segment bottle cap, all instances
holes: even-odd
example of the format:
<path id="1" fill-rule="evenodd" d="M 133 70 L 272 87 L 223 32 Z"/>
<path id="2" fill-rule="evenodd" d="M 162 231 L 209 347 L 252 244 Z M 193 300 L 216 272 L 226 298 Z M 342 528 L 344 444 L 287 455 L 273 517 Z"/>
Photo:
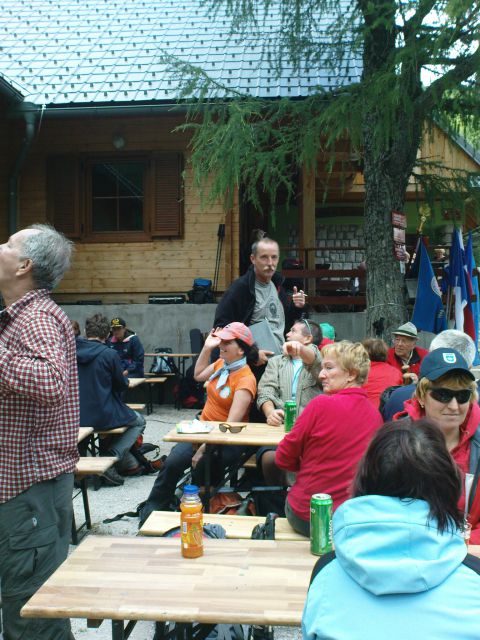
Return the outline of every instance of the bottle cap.
<path id="1" fill-rule="evenodd" d="M 190 485 L 185 485 L 183 490 L 185 494 L 194 494 L 199 492 L 199 487 L 196 485 L 192 485 L 194 484 Z"/>

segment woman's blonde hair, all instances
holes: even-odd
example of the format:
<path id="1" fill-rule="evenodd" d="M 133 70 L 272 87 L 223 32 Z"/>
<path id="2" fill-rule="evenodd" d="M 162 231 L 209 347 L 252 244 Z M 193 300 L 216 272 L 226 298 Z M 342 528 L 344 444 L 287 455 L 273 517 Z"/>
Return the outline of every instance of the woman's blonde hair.
<path id="1" fill-rule="evenodd" d="M 459 371 L 452 371 L 442 376 L 434 381 L 430 381 L 428 378 L 424 377 L 420 379 L 417 385 L 414 397 L 423 405 L 427 391 L 432 387 L 442 387 L 454 390 L 466 389 L 470 389 L 472 393 L 469 403 L 472 404 L 478 400 L 477 386 L 476 381 L 472 380 L 468 375 Z"/>
<path id="2" fill-rule="evenodd" d="M 370 360 L 367 352 L 363 345 L 359 342 L 353 342 L 346 340 L 326 345 L 322 348 L 321 353 L 323 358 L 334 358 L 343 370 L 352 373 L 356 373 L 355 383 L 361 386 L 367 378 L 370 367 Z"/>

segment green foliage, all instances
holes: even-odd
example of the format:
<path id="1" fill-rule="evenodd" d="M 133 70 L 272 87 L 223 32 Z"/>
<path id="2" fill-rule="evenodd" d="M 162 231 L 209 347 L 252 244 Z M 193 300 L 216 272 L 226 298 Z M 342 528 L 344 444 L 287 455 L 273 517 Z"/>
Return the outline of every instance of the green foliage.
<path id="1" fill-rule="evenodd" d="M 337 83 L 330 91 L 318 86 L 305 100 L 266 100 L 244 95 L 209 78 L 202 70 L 175 59 L 170 60 L 173 75 L 182 79 L 181 99 L 190 101 L 188 122 L 180 128 L 192 130 L 192 160 L 197 185 L 208 200 L 226 197 L 226 206 L 231 205 L 234 189 L 243 184 L 245 196 L 259 207 L 262 194 L 268 194 L 272 212 L 279 190 L 291 199 L 295 194 L 298 172 L 302 166 L 315 167 L 317 154 L 323 150 L 332 153 L 331 167 L 336 163 L 336 149 L 340 146 L 344 153 L 347 138 L 352 157 L 359 157 L 367 147 L 376 158 L 385 160 L 385 170 L 394 179 L 401 175 L 404 184 L 414 165 L 423 122 L 428 118 L 435 118 L 453 129 L 475 131 L 479 105 L 478 88 L 462 84 L 472 79 L 479 66 L 480 52 L 471 45 L 478 36 L 479 3 L 460 0 L 426 0 L 419 2 L 397 2 L 393 0 L 374 0 L 351 2 L 339 0 L 222 0 L 208 3 L 214 16 L 223 9 L 231 18 L 232 39 L 253 34 L 262 41 L 264 61 L 277 76 L 285 67 L 303 73 L 310 68 L 321 66 L 336 75 Z M 362 83 L 354 84 L 349 79 L 351 65 L 358 64 L 361 55 L 363 59 L 364 70 Z M 425 87 L 421 74 L 426 68 L 435 69 L 434 81 Z M 274 10 L 279 20 L 277 30 L 267 29 L 267 18 Z M 430 189 L 439 184 L 436 179 L 424 181 Z"/>

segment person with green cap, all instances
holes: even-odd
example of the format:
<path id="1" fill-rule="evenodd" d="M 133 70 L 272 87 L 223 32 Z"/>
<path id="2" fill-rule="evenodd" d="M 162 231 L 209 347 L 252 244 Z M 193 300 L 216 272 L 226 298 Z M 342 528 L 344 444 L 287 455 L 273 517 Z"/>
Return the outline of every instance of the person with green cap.
<path id="1" fill-rule="evenodd" d="M 320 349 L 328 344 L 333 344 L 335 340 L 335 329 L 331 324 L 327 323 L 320 323 L 319 327 L 320 326 L 322 334 L 322 339 L 318 346 Z"/>

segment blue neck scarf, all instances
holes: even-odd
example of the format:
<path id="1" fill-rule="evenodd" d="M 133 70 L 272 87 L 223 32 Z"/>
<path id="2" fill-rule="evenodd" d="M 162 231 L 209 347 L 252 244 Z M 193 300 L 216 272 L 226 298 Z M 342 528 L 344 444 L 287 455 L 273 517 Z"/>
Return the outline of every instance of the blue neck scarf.
<path id="1" fill-rule="evenodd" d="M 230 372 L 235 371 L 245 366 L 247 363 L 246 357 L 244 357 L 229 364 L 224 362 L 223 367 L 214 372 L 209 378 L 209 382 L 219 376 L 219 379 L 215 388 L 219 389 L 227 383 Z"/>

